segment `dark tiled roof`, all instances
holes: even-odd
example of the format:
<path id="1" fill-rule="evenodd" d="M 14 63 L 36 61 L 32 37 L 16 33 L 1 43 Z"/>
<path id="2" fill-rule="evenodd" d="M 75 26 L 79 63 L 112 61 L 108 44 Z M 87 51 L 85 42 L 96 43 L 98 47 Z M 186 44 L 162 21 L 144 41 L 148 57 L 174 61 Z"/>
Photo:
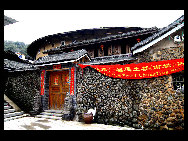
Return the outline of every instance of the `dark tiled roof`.
<path id="1" fill-rule="evenodd" d="M 87 51 L 84 49 L 80 50 L 79 50 L 67 53 L 55 54 L 42 57 L 35 61 L 34 64 L 38 65 L 40 64 L 44 64 L 48 63 L 47 64 L 51 63 L 60 62 L 66 61 L 75 60 L 81 57 L 86 54 L 87 54 Z"/>
<path id="2" fill-rule="evenodd" d="M 123 54 L 117 55 L 107 56 L 92 58 L 90 62 L 83 63 L 86 64 L 94 65 L 101 64 L 116 63 L 124 61 L 136 60 L 136 58 L 134 57 L 132 57 L 132 53 L 127 53 L 129 54 Z"/>
<path id="3" fill-rule="evenodd" d="M 16 61 L 22 63 L 28 63 L 28 61 L 27 60 L 23 60 L 18 57 L 18 55 L 17 55 L 13 52 L 9 50 L 5 51 L 4 52 L 4 59 L 6 59 Z"/>
<path id="4" fill-rule="evenodd" d="M 34 41 L 28 46 L 27 51 L 28 55 L 29 55 L 34 58 L 39 48 L 47 44 L 50 44 L 62 41 L 70 41 L 75 42 L 73 41 L 77 40 L 77 42 L 84 41 L 82 40 L 87 40 L 93 38 L 100 38 L 105 37 L 110 35 L 106 34 L 109 33 L 112 35 L 116 35 L 120 32 L 125 33 L 132 31 L 136 31 L 144 29 L 140 27 L 99 27 L 101 28 L 84 29 L 73 31 L 66 32 L 62 33 L 52 34 L 54 35 L 48 35 L 40 38 Z"/>
<path id="5" fill-rule="evenodd" d="M 79 42 L 75 42 L 65 45 L 63 45 L 59 47 L 44 51 L 43 53 L 55 53 L 61 51 L 66 48 L 76 47 L 79 46 L 93 44 L 98 43 L 105 42 L 109 41 L 114 40 L 125 38 L 127 38 L 142 34 L 145 34 L 149 32 L 150 33 L 156 32 L 158 29 L 157 27 L 153 27 L 151 28 L 145 28 L 141 30 L 135 31 L 131 31 L 126 33 L 114 35 L 110 35 L 102 38 L 87 40 L 84 40 Z"/>
<path id="6" fill-rule="evenodd" d="M 34 65 L 25 63 L 18 62 L 16 61 L 5 59 L 4 60 L 4 69 L 8 70 L 9 71 L 19 71 L 32 70 L 36 70 L 37 69 Z"/>
<path id="7" fill-rule="evenodd" d="M 18 22 L 16 20 L 11 18 L 4 15 L 4 26 L 15 23 L 16 22 Z"/>
<path id="8" fill-rule="evenodd" d="M 168 25 L 168 26 L 161 29 L 156 33 L 155 33 L 151 36 L 140 42 L 136 44 L 132 47 L 131 48 L 132 51 L 136 49 L 145 45 L 146 44 L 147 44 L 163 35 L 169 31 L 176 27 L 184 22 L 184 15 L 181 16 L 181 17 L 176 20 L 172 23 Z"/>

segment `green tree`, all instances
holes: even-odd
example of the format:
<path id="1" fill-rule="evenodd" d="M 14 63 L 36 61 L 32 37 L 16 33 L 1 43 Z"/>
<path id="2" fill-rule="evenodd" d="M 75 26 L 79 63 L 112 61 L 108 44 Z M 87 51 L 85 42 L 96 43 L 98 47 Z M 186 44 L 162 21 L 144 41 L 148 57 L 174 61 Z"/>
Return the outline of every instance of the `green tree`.
<path id="1" fill-rule="evenodd" d="M 15 52 L 19 52 L 25 55 L 25 56 L 29 54 L 27 54 L 27 49 L 28 45 L 22 42 L 16 41 L 18 42 L 10 41 L 5 40 L 4 43 L 4 49 L 5 51 L 9 50 Z"/>

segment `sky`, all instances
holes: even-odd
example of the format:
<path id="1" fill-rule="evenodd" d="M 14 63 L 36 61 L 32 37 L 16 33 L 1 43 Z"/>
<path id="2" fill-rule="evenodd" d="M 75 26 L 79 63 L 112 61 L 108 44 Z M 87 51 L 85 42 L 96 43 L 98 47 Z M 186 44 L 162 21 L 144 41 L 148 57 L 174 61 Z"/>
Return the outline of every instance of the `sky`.
<path id="1" fill-rule="evenodd" d="M 160 28 L 164 27 L 168 25 L 177 19 L 184 14 L 184 10 L 4 10 L 4 15 L 13 18 L 19 22 L 5 26 L 4 27 L 4 40 L 14 41 L 18 41 L 23 42 L 27 44 L 31 43 L 39 38 L 49 35 L 66 32 L 70 31 L 74 31 L 83 29 L 87 29 L 105 27 L 139 27 L 148 28 L 156 26 L 156 27 Z"/>

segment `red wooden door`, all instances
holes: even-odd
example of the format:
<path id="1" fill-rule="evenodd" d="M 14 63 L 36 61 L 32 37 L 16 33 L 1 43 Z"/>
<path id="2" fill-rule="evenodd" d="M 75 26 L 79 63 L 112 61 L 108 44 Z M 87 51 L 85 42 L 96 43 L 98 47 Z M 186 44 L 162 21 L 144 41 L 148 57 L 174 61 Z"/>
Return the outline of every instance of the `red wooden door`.
<path id="1" fill-rule="evenodd" d="M 69 71 L 62 71 L 60 72 L 51 72 L 50 76 L 49 93 L 49 108 L 52 109 L 58 110 L 63 109 L 64 101 L 66 94 L 66 92 L 69 92 L 69 83 L 66 82 L 69 82 Z"/>

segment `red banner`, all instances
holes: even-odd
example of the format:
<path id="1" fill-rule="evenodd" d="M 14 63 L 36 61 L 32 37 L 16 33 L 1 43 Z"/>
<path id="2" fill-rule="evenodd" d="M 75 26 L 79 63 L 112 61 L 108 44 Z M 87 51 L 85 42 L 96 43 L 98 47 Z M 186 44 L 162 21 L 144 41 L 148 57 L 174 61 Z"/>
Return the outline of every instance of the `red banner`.
<path id="1" fill-rule="evenodd" d="M 148 78 L 157 77 L 174 73 L 184 70 L 184 58 L 180 58 L 182 59 L 174 59 L 170 60 L 158 61 L 146 63 L 131 64 L 121 65 L 87 65 L 79 64 L 79 65 L 82 69 L 88 66 L 89 66 L 95 69 L 101 73 L 107 76 L 115 78 L 128 79 L 139 79 Z"/>
<path id="2" fill-rule="evenodd" d="M 72 67 L 71 70 L 71 75 L 70 88 L 70 95 L 74 95 L 74 67 Z"/>
<path id="3" fill-rule="evenodd" d="M 44 95 L 44 82 L 45 70 L 42 70 L 41 75 L 41 95 Z"/>

